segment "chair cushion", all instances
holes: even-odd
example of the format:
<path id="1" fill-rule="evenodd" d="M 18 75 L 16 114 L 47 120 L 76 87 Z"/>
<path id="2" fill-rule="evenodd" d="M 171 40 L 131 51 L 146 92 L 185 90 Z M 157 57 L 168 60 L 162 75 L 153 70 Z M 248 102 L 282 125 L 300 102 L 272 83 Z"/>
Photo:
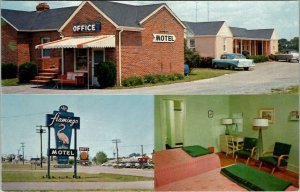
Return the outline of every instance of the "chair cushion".
<path id="1" fill-rule="evenodd" d="M 246 150 L 252 150 L 252 148 L 256 146 L 257 142 L 257 140 L 258 139 L 254 138 L 245 137 L 244 140 L 244 144 L 243 149 Z"/>
<path id="2" fill-rule="evenodd" d="M 234 153 L 238 155 L 238 156 L 249 157 L 251 156 L 251 151 L 247 150 L 239 150 Z"/>
<path id="3" fill-rule="evenodd" d="M 274 148 L 273 155 L 279 156 L 282 155 L 288 155 L 290 152 L 291 146 L 290 144 L 280 143 L 281 142 L 276 142 Z"/>
<path id="4" fill-rule="evenodd" d="M 267 156 L 265 157 L 260 157 L 259 160 L 268 164 L 270 164 L 274 166 L 278 165 L 277 164 L 277 159 L 279 158 L 271 156 Z M 282 159 L 280 163 L 280 166 L 287 166 L 287 161 L 283 159 Z"/>

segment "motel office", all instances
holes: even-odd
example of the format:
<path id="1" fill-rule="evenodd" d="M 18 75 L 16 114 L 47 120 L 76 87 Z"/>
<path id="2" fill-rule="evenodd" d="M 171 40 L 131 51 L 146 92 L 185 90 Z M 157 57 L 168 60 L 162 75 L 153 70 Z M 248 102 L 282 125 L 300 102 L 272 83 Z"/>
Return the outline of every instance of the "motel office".
<path id="1" fill-rule="evenodd" d="M 188 47 L 198 52 L 203 57 L 219 58 L 222 53 L 242 53 L 242 51 L 248 51 L 250 55 L 270 55 L 278 51 L 278 39 L 274 29 L 265 29 L 249 30 L 241 28 L 229 27 L 225 21 L 207 22 L 182 22 L 166 4 L 156 4 L 136 6 L 113 2 L 97 1 L 84 1 L 79 6 L 53 9 L 44 3 L 39 4 L 33 12 L 9 10 L 2 9 L 2 63 L 15 63 L 20 64 L 31 60 L 37 63 L 40 71 L 51 68 L 55 68 L 57 73 L 66 74 L 66 72 L 83 72 L 89 75 L 89 84 L 94 86 L 98 85 L 94 70 L 96 65 L 103 61 L 113 61 L 117 67 L 117 85 L 121 84 L 122 79 L 132 76 L 144 76 L 148 74 L 172 74 L 176 73 L 183 74 L 184 56 L 184 38 L 186 38 Z"/>
<path id="2" fill-rule="evenodd" d="M 117 70 L 117 84 L 119 85 L 122 79 L 132 76 L 143 76 L 149 74 L 171 74 L 178 73 L 183 74 L 184 56 L 184 32 L 185 26 L 170 9 L 166 4 L 157 4 L 141 6 L 128 5 L 119 3 L 100 1 L 84 1 L 79 6 L 53 9 L 44 3 L 39 4 L 36 11 L 31 12 L 10 10 L 2 9 L 2 63 L 14 63 L 21 64 L 28 61 L 33 61 L 38 64 L 39 70 L 52 68 L 57 69 L 57 73 L 76 72 L 85 72 L 89 77 L 90 85 L 97 85 L 97 79 L 94 71 L 95 65 L 103 61 L 112 61 L 116 64 Z"/>

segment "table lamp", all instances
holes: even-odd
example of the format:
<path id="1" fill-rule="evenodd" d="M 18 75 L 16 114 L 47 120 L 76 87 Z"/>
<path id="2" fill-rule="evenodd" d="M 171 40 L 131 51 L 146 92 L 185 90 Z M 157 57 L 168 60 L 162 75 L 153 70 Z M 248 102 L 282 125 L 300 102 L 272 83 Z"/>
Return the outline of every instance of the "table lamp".
<path id="1" fill-rule="evenodd" d="M 267 119 L 257 118 L 253 120 L 253 129 L 258 130 L 259 130 L 259 132 L 257 144 L 257 153 L 256 157 L 257 161 L 262 155 L 263 149 L 262 130 L 263 129 L 267 129 L 268 125 L 268 121 L 270 120 Z"/>
<path id="2" fill-rule="evenodd" d="M 225 118 L 223 119 L 222 120 L 222 124 L 225 125 L 226 125 L 225 135 L 229 135 L 229 130 L 228 125 L 232 125 L 233 124 L 233 120 L 230 118 Z"/>

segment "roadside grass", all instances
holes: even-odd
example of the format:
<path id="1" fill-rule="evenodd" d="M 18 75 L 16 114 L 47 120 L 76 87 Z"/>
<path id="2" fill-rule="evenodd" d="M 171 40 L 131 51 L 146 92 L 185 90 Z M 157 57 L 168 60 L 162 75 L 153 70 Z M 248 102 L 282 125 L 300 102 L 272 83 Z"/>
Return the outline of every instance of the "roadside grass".
<path id="1" fill-rule="evenodd" d="M 272 88 L 271 91 L 272 94 L 285 94 L 298 95 L 299 93 L 299 86 L 297 85 L 293 86 L 291 86 L 287 88 Z"/>
<path id="2" fill-rule="evenodd" d="M 172 81 L 167 81 L 159 83 L 154 84 L 148 83 L 142 85 L 127 87 L 115 86 L 117 87 L 111 87 L 111 89 L 128 89 L 132 88 L 149 87 L 161 85 L 173 84 L 176 83 L 189 82 L 199 80 L 207 79 L 223 75 L 227 74 L 231 74 L 239 71 L 237 70 L 230 70 L 220 69 L 202 68 L 193 68 L 188 76 L 185 76 L 184 79 L 180 80 Z"/>
<path id="3" fill-rule="evenodd" d="M 24 166 L 21 162 L 18 164 L 14 164 L 2 163 L 2 170 L 46 170 L 47 168 L 47 166 L 43 164 L 43 165 L 42 169 L 40 166 L 36 166 L 28 164 L 24 164 Z M 53 167 L 52 169 L 54 169 Z"/>
<path id="4" fill-rule="evenodd" d="M 10 79 L 2 79 L 1 82 L 2 86 L 16 86 L 21 85 L 19 82 L 18 78 L 14 78 Z"/>
<path id="5" fill-rule="evenodd" d="M 45 178 L 46 172 L 45 173 L 41 172 L 23 172 L 7 171 L 3 171 L 2 174 L 2 182 L 118 182 L 139 181 L 149 181 L 154 179 L 151 177 L 133 176 L 129 175 L 125 175 L 106 173 L 94 174 L 82 173 L 78 173 L 78 176 L 80 176 L 80 179 L 76 179 L 72 178 L 73 174 L 74 173 L 68 172 L 55 172 L 51 174 L 51 179 Z"/>

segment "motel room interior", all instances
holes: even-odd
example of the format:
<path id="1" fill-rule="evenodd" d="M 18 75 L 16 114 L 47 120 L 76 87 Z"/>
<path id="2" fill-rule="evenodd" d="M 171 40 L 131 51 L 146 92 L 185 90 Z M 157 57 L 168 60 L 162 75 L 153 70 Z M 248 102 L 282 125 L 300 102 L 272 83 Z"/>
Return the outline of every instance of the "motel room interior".
<path id="1" fill-rule="evenodd" d="M 297 95 L 226 95 L 214 96 L 206 95 L 174 96 L 163 95 L 155 97 L 155 150 L 154 154 L 155 172 L 155 190 L 160 191 L 185 190 L 198 191 L 216 191 L 223 190 L 236 191 L 251 190 L 258 191 L 265 190 L 269 191 L 298 190 L 299 184 L 299 115 L 298 111 L 299 103 Z"/>

